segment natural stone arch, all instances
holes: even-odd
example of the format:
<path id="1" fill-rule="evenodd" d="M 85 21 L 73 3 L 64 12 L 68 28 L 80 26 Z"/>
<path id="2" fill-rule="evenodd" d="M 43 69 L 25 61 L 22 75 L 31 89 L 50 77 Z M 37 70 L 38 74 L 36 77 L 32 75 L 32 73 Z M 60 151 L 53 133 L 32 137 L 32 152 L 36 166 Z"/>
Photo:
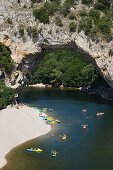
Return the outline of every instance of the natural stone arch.
<path id="1" fill-rule="evenodd" d="M 25 72 L 27 71 L 27 70 L 31 72 L 32 71 L 37 67 L 43 56 L 50 52 L 61 49 L 73 50 L 83 54 L 86 60 L 90 61 L 92 64 L 96 66 L 100 73 L 106 81 L 112 88 L 113 86 L 113 74 L 112 70 L 113 60 L 111 56 L 109 56 L 108 52 L 111 47 L 112 41 L 110 44 L 108 49 L 108 47 L 104 50 L 102 52 L 100 45 L 98 42 L 94 42 L 91 40 L 87 40 L 89 39 L 85 36 L 84 32 L 79 33 L 81 34 L 76 35 L 76 39 L 71 37 L 71 39 L 67 41 L 63 41 L 59 40 L 60 41 L 54 41 L 51 36 L 51 38 L 47 38 L 43 37 L 40 42 L 39 40 L 35 42 L 31 40 L 24 42 L 22 40 L 18 39 L 16 41 L 12 41 L 12 39 L 7 36 L 3 36 L 2 39 L 3 44 L 9 47 L 12 53 L 12 57 L 16 64 L 15 63 L 15 68 L 12 73 L 11 79 L 7 78 L 6 81 L 6 85 L 7 85 L 13 88 L 22 88 L 28 85 L 27 81 L 26 74 Z"/>

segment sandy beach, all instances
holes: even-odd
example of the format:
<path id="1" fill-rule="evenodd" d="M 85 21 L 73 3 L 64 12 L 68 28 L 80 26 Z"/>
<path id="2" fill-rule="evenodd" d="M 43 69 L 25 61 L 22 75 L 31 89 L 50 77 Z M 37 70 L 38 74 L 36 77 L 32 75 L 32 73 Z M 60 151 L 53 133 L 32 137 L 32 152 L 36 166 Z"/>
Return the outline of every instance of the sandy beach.
<path id="1" fill-rule="evenodd" d="M 5 155 L 13 148 L 18 145 L 23 143 L 29 140 L 37 137 L 41 135 L 43 135 L 47 133 L 51 130 L 51 126 L 50 125 L 46 125 L 45 123 L 39 115 L 39 111 L 32 108 L 27 107 L 23 106 L 24 107 L 19 106 L 19 109 L 13 107 L 9 107 L 0 111 L 0 168 L 2 168 L 6 163 Z"/>
<path id="2" fill-rule="evenodd" d="M 47 86 L 41 83 L 36 83 L 38 84 L 30 85 L 28 86 L 31 87 L 36 87 L 43 88 L 41 87 L 45 88 Z"/>
<path id="3" fill-rule="evenodd" d="M 36 83 L 38 84 L 29 85 L 29 87 L 44 88 L 47 87 L 53 87 L 51 85 L 45 84 L 47 85 L 40 83 Z"/>

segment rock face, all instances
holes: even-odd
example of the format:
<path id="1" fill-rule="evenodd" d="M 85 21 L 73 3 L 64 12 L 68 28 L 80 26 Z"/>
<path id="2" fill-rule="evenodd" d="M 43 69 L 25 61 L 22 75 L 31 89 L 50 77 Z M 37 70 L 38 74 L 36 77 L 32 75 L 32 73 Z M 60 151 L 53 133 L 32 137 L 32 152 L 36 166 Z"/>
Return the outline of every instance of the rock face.
<path id="1" fill-rule="evenodd" d="M 10 78 L 7 77 L 5 81 L 6 85 L 12 88 L 22 88 L 28 86 L 28 81 L 26 76 L 28 72 L 33 71 L 38 65 L 44 55 L 49 52 L 53 51 L 57 49 L 69 49 L 77 51 L 83 54 L 85 58 L 93 63 L 98 69 L 100 73 L 112 88 L 113 86 L 113 56 L 109 55 L 109 50 L 113 48 L 113 41 L 108 43 L 100 39 L 98 40 L 93 40 L 85 35 L 83 31 L 79 32 L 75 32 L 73 33 L 69 31 L 69 23 L 70 23 L 69 19 L 65 18 L 62 19 L 63 27 L 60 27 L 55 24 L 55 16 L 51 17 L 49 24 L 45 24 L 39 23 L 39 20 L 35 21 L 35 18 L 33 17 L 31 5 L 31 0 L 23 0 L 22 3 L 18 3 L 17 0 L 0 0 L 0 41 L 5 45 L 9 47 L 11 51 L 11 56 L 15 63 L 15 67 Z M 32 38 L 28 36 L 27 30 L 28 26 L 35 26 L 38 32 L 37 38 Z M 19 29 L 21 26 L 24 27 L 24 36 L 19 36 Z M 77 10 L 81 9 L 81 5 L 78 1 Z M 8 18 L 12 19 L 11 20 L 11 24 L 8 23 Z M 71 10 L 74 11 L 73 7 Z M 41 6 L 41 4 L 38 5 Z"/>

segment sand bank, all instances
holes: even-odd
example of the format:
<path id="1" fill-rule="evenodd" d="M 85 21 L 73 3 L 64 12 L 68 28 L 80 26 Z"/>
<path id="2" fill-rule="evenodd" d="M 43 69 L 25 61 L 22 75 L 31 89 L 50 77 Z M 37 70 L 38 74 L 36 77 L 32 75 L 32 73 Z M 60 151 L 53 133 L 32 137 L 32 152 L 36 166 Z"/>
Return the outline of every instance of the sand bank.
<path id="1" fill-rule="evenodd" d="M 52 87 L 52 86 L 47 84 L 45 85 L 41 83 L 38 84 L 30 85 L 29 86 L 29 87 L 33 87 L 42 88 L 48 87 Z"/>
<path id="2" fill-rule="evenodd" d="M 37 137 L 45 134 L 51 130 L 51 126 L 50 125 L 46 125 L 42 119 L 42 118 L 39 117 L 39 111 L 32 108 L 26 107 L 24 105 L 23 109 L 20 105 L 19 108 L 20 109 L 14 108 L 10 108 L 4 109 L 0 111 L 0 168 L 2 168 L 6 163 L 5 155 L 13 148 L 18 145 L 24 143 L 24 142 Z"/>
<path id="3" fill-rule="evenodd" d="M 43 88 L 41 87 L 45 87 L 47 86 L 41 83 L 38 84 L 30 85 L 28 86 L 31 87 L 38 87 Z"/>

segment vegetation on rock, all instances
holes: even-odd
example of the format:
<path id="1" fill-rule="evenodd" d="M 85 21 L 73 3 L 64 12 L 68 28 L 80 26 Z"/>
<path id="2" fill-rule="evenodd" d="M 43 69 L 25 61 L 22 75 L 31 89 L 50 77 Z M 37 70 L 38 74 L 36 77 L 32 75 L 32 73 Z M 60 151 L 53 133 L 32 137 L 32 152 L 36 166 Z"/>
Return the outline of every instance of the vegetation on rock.
<path id="1" fill-rule="evenodd" d="M 39 9 L 35 9 L 33 10 L 33 14 L 35 18 L 36 19 L 37 19 L 42 23 L 46 24 L 49 23 L 49 17 L 45 10 L 43 9 L 45 8 L 41 8 Z"/>
<path id="2" fill-rule="evenodd" d="M 12 104 L 15 100 L 16 91 L 10 88 L 5 86 L 1 81 L 0 84 L 0 110 L 7 107 L 7 105 L 8 105 Z"/>
<path id="3" fill-rule="evenodd" d="M 71 8 L 72 7 L 76 9 L 76 4 L 78 3 L 74 0 L 65 0 L 62 4 L 60 0 L 54 0 L 56 1 L 51 0 L 50 2 L 45 2 L 41 8 L 39 9 L 35 8 L 34 10 L 33 8 L 33 13 L 34 17 L 40 21 L 41 23 L 48 24 L 50 21 L 50 17 L 54 15 L 56 16 L 56 21 L 55 21 L 57 26 L 63 26 L 63 21 L 62 23 L 60 18 L 61 14 L 63 18 L 68 16 L 69 20 L 77 20 L 77 24 L 76 24 L 78 29 L 77 30 L 81 31 L 83 30 L 87 36 L 90 36 L 90 38 L 94 39 L 97 37 L 107 41 L 108 42 L 112 40 L 112 29 L 113 9 L 113 2 L 110 0 L 97 0 L 96 2 L 93 0 L 82 0 L 82 2 L 85 6 L 89 6 L 91 7 L 90 11 L 83 7 L 79 10 L 78 14 L 74 13 Z M 36 0 L 32 0 L 32 2 L 36 3 L 38 1 Z M 74 29 L 70 29 L 71 32 L 72 31 Z"/>
<path id="4" fill-rule="evenodd" d="M 33 38 L 37 37 L 38 33 L 37 34 L 37 29 L 34 27 L 28 27 L 27 30 L 29 36 Z"/>
<path id="5" fill-rule="evenodd" d="M 60 17 L 56 16 L 55 21 L 56 25 L 60 27 L 63 27 L 62 21 L 61 21 Z"/>
<path id="6" fill-rule="evenodd" d="M 74 13 L 70 13 L 69 16 L 69 20 L 76 20 L 77 19 L 75 14 Z"/>
<path id="7" fill-rule="evenodd" d="M 20 28 L 19 31 L 20 36 L 23 36 L 24 34 L 24 28 Z"/>
<path id="8" fill-rule="evenodd" d="M 73 22 L 72 21 L 69 25 L 70 32 L 75 32 L 76 30 L 76 24 Z"/>
<path id="9" fill-rule="evenodd" d="M 11 53 L 9 49 L 0 42 L 0 69 L 4 71 L 9 75 L 11 72 L 14 65 L 14 63 L 10 55 Z"/>

